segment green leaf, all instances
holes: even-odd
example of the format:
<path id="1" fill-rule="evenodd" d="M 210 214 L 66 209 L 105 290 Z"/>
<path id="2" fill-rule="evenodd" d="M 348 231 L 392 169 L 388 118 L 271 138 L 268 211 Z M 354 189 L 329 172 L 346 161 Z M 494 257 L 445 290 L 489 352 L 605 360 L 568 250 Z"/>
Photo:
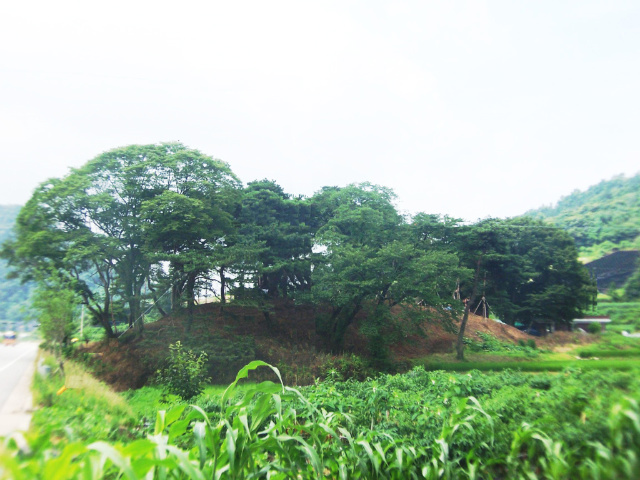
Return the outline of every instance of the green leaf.
<path id="1" fill-rule="evenodd" d="M 102 441 L 90 444 L 87 448 L 98 452 L 104 457 L 109 459 L 119 470 L 123 474 L 130 480 L 137 480 L 137 476 L 128 461 L 112 446 Z"/>

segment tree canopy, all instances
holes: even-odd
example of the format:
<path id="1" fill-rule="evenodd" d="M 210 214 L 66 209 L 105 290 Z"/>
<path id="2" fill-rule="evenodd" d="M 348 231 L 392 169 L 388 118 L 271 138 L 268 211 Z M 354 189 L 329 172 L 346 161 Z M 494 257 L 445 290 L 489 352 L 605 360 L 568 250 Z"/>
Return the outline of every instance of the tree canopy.
<path id="1" fill-rule="evenodd" d="M 544 317 L 565 323 L 580 313 L 590 300 L 590 280 L 578 262 L 575 244 L 568 234 L 541 221 L 528 219 L 486 220 L 471 225 L 435 214 L 400 215 L 394 204 L 395 194 L 388 188 L 368 183 L 323 188 L 310 198 L 288 194 L 274 181 L 264 179 L 243 185 L 227 164 L 177 143 L 134 145 L 105 152 L 62 178 L 52 179 L 42 183 L 18 215 L 14 237 L 6 242 L 1 254 L 21 279 L 43 281 L 54 272 L 59 282 L 84 302 L 94 318 L 113 337 L 114 320 L 125 321 L 128 326 L 140 325 L 145 298 L 163 315 L 169 310 L 187 308 L 189 322 L 200 291 L 217 292 L 222 306 L 230 292 L 234 302 L 252 299 L 262 305 L 275 297 L 312 305 L 318 312 L 317 328 L 326 335 L 328 344 L 338 349 L 347 329 L 363 311 L 364 327 L 372 338 L 383 339 L 393 324 L 392 309 L 423 318 L 434 315 L 445 321 L 463 310 L 463 298 L 470 297 L 467 310 L 475 303 L 480 290 L 489 297 L 494 310 L 507 324 Z M 170 302 L 158 301 L 170 291 Z"/>

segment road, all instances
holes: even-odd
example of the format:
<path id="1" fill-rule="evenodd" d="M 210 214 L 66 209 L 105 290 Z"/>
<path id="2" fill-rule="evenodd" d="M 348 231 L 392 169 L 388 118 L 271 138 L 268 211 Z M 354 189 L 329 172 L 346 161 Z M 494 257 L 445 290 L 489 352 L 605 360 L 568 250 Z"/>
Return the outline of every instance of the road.
<path id="1" fill-rule="evenodd" d="M 17 430 L 27 430 L 30 421 L 31 397 L 30 387 L 38 348 L 38 342 L 19 342 L 14 345 L 0 345 L 0 436 L 6 436 Z"/>

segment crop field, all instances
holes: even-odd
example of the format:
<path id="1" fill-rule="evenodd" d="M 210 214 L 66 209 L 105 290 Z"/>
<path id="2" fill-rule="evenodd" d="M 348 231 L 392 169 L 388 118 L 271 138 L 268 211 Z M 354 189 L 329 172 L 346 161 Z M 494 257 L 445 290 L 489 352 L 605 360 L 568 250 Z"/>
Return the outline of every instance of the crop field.
<path id="1" fill-rule="evenodd" d="M 420 365 L 403 374 L 378 376 L 364 381 L 342 380 L 338 371 L 312 386 L 294 389 L 280 383 L 278 370 L 258 360 L 247 365 L 228 388 L 212 387 L 188 403 L 155 387 L 147 387 L 111 398 L 99 382 L 86 381 L 80 386 L 56 395 L 61 379 L 55 375 L 47 379 L 37 378 L 37 401 L 46 405 L 34 419 L 35 429 L 27 436 L 28 450 L 20 449 L 14 440 L 5 440 L 0 450 L 0 479 L 151 478 L 188 479 L 223 478 L 273 478 L 277 479 L 356 478 L 633 478 L 640 469 L 638 454 L 640 450 L 640 371 L 635 363 L 629 363 L 628 371 L 567 368 L 557 373 L 530 373 L 508 369 L 493 373 L 429 371 Z M 256 368 L 273 370 L 273 381 L 251 383 L 250 378 Z"/>

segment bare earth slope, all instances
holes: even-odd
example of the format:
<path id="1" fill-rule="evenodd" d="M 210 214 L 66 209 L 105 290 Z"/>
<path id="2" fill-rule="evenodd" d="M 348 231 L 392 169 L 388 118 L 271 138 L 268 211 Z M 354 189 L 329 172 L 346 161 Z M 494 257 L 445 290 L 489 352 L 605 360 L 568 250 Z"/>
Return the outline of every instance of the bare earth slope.
<path id="1" fill-rule="evenodd" d="M 297 384 L 312 383 L 314 378 L 321 375 L 323 366 L 340 355 L 353 353 L 363 356 L 370 355 L 367 339 L 359 331 L 359 325 L 364 319 L 362 314 L 348 330 L 342 352 L 330 352 L 322 338 L 315 331 L 316 313 L 309 307 L 297 306 L 290 302 L 282 301 L 272 304 L 266 316 L 262 309 L 226 306 L 222 313 L 218 304 L 209 304 L 198 307 L 191 329 L 187 330 L 187 322 L 181 316 L 171 316 L 146 325 L 142 337 L 126 333 L 120 341 L 97 342 L 80 348 L 90 358 L 99 377 L 120 390 L 142 387 L 160 366 L 162 361 L 168 354 L 168 345 L 179 340 L 194 351 L 205 350 L 209 356 L 211 368 L 210 373 L 215 383 L 225 383 L 233 379 L 239 369 L 252 359 L 261 359 L 279 367 L 288 382 Z M 408 334 L 390 346 L 390 360 L 399 365 L 408 365 L 411 359 L 435 353 L 451 352 L 457 335 L 444 328 L 440 322 L 432 321 L 420 325 L 422 332 Z M 479 340 L 478 332 L 488 333 L 502 341 L 514 343 L 534 337 L 501 323 L 471 315 L 465 333 L 467 338 Z M 547 339 L 534 338 L 539 345 L 568 342 L 573 340 L 574 334 L 557 334 Z"/>

